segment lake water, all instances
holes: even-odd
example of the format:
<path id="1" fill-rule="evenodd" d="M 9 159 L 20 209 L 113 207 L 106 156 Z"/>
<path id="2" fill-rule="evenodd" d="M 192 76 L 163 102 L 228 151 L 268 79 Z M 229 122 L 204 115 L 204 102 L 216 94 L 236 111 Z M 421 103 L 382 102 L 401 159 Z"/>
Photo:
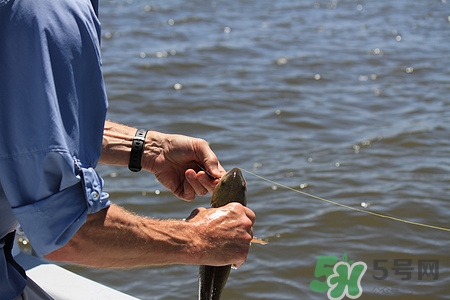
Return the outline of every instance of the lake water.
<path id="1" fill-rule="evenodd" d="M 135 126 L 207 139 L 226 169 L 237 166 L 295 189 L 355 208 L 450 229 L 450 0 L 351 1 L 261 0 L 212 1 L 188 0 L 118 0 L 100 2 L 104 75 L 110 102 L 109 119 Z M 255 235 L 270 242 L 267 246 L 253 245 L 246 264 L 231 274 L 222 299 L 328 299 L 326 292 L 314 292 L 309 285 L 314 280 L 325 282 L 324 272 L 330 271 L 332 266 L 316 267 L 319 256 L 333 256 L 338 259 L 365 263 L 368 267 L 361 280 L 362 294 L 359 299 L 450 299 L 450 232 L 408 224 L 355 211 L 304 195 L 244 173 L 247 181 L 249 206 L 256 212 Z M 151 174 L 129 172 L 126 168 L 100 166 L 98 170 L 104 176 L 112 201 L 142 215 L 159 218 L 185 218 L 196 206 L 209 206 L 210 196 L 201 197 L 191 203 L 182 202 L 162 187 Z M 197 299 L 197 266 L 173 266 L 120 271 L 94 270 L 69 266 L 71 270 L 142 299 Z"/>

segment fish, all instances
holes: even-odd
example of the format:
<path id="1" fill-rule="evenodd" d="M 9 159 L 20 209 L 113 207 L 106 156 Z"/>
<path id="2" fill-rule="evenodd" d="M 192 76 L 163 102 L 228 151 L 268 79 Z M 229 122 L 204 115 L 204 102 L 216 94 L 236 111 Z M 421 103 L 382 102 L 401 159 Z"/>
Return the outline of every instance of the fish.
<path id="1" fill-rule="evenodd" d="M 211 201 L 211 207 L 215 208 L 223 206 L 231 202 L 238 202 L 245 206 L 247 205 L 246 189 L 246 182 L 240 169 L 236 167 L 227 172 L 220 180 L 214 189 Z M 222 291 L 227 281 L 232 266 L 228 265 L 216 267 L 217 266 L 211 266 L 201 265 L 199 268 L 199 300 L 216 300 L 220 299 Z M 251 242 L 261 244 L 266 244 L 268 243 L 257 238 L 253 238 Z"/>

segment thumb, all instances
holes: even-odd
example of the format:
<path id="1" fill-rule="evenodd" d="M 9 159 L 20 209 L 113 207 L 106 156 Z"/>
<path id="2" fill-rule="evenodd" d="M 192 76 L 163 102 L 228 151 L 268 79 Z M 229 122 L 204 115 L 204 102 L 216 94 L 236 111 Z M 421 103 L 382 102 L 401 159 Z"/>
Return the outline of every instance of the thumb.
<path id="1" fill-rule="evenodd" d="M 217 159 L 218 158 L 214 156 L 214 157 L 215 158 L 205 159 L 204 163 L 204 167 L 207 172 L 215 178 L 216 178 L 220 179 L 226 172 L 226 171 L 221 165 Z"/>

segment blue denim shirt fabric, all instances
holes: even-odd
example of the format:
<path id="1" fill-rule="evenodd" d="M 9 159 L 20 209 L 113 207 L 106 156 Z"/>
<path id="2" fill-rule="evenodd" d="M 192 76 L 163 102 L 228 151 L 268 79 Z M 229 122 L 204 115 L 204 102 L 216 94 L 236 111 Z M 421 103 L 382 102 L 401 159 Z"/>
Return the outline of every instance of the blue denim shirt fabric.
<path id="1" fill-rule="evenodd" d="M 103 180 L 94 169 L 101 154 L 102 136 L 107 107 L 107 101 L 101 69 L 100 44 L 101 33 L 97 14 L 98 0 L 0 0 L 0 209 L 0 238 L 4 237 L 19 221 L 37 253 L 43 255 L 53 251 L 66 244 L 85 221 L 87 214 L 97 212 L 109 205 L 109 195 L 103 192 Z M 0 300 L 9 290 L 13 294 L 21 294 L 16 285 L 8 284 L 8 267 L 3 254 L 3 249 L 0 242 Z"/>

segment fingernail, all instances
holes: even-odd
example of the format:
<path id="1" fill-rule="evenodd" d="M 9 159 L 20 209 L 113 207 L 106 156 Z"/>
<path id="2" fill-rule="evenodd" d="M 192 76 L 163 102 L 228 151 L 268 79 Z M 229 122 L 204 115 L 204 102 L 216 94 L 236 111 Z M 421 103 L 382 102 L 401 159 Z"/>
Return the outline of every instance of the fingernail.
<path id="1" fill-rule="evenodd" d="M 212 174 L 215 179 L 219 179 L 221 178 L 221 174 L 219 170 L 217 169 L 213 169 L 212 172 Z"/>

